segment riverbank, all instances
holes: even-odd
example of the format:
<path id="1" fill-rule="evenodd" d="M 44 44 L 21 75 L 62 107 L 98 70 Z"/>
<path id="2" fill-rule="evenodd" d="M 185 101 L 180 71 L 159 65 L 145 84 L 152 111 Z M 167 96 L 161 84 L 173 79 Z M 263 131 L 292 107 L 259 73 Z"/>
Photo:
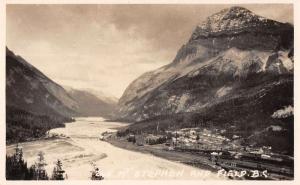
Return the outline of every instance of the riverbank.
<path id="1" fill-rule="evenodd" d="M 203 170 L 178 162 L 178 157 L 175 156 L 173 160 L 160 157 L 145 152 L 131 151 L 103 141 L 99 140 L 99 136 L 103 133 L 115 133 L 117 128 L 124 127 L 124 123 L 114 122 L 106 122 L 101 118 L 76 118 L 75 122 L 66 124 L 66 128 L 59 128 L 53 129 L 48 133 L 51 135 L 58 135 L 59 139 L 40 140 L 18 144 L 23 148 L 23 156 L 29 166 L 36 163 L 37 155 L 41 150 L 44 154 L 45 161 L 48 165 L 45 167 L 48 174 L 52 174 L 54 166 L 54 162 L 60 159 L 68 176 L 68 180 L 88 180 L 91 176 L 90 172 L 93 168 L 92 163 L 99 167 L 101 174 L 107 180 L 195 180 L 211 180 L 224 179 L 209 170 Z M 15 152 L 15 146 L 6 146 L 7 155 Z M 163 155 L 171 156 L 168 153 Z M 186 160 L 190 157 L 185 156 Z M 183 159 L 180 161 L 188 161 Z"/>
<path id="2" fill-rule="evenodd" d="M 131 151 L 138 152 L 145 154 L 149 154 L 165 159 L 175 162 L 176 162 L 189 165 L 198 168 L 205 170 L 208 170 L 214 173 L 217 173 L 217 169 L 213 167 L 210 161 L 209 161 L 208 157 L 204 156 L 197 155 L 189 153 L 185 153 L 172 150 L 168 150 L 166 149 L 167 147 L 163 144 L 153 145 L 149 145 L 137 146 L 137 145 L 127 141 L 126 139 L 117 137 L 114 134 L 113 136 L 108 138 L 106 141 L 114 146 Z"/>

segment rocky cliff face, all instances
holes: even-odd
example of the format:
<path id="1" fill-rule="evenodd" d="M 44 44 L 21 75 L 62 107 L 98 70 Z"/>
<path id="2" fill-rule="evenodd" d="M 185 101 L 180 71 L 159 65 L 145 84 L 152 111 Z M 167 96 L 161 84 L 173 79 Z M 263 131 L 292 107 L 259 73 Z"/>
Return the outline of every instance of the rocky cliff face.
<path id="1" fill-rule="evenodd" d="M 120 109 L 120 118 L 131 121 L 141 121 L 156 116 L 184 112 L 197 112 L 204 108 L 225 100 L 233 98 L 241 91 L 245 92 L 245 96 L 250 96 L 247 92 L 263 83 L 263 78 L 273 78 L 281 76 L 292 76 L 293 72 L 293 28 L 290 24 L 282 23 L 261 17 L 244 8 L 238 7 L 233 7 L 224 10 L 209 17 L 201 24 L 197 26 L 190 39 L 178 52 L 172 63 L 154 71 L 146 73 L 131 83 L 128 87 L 119 101 Z M 250 84 L 249 79 L 255 79 L 250 87 L 244 88 Z M 258 76 L 263 77 L 257 79 Z"/>
<path id="2" fill-rule="evenodd" d="M 275 50 L 281 48 L 288 48 L 292 41 L 292 36 L 290 32 L 292 31 L 292 26 L 286 23 L 281 23 L 276 21 L 270 20 L 260 16 L 256 15 L 252 12 L 244 8 L 240 7 L 234 7 L 222 10 L 221 12 L 214 14 L 206 19 L 203 23 L 196 27 L 196 28 L 189 41 L 196 41 L 200 42 L 205 45 L 216 48 L 220 49 L 224 49 L 232 47 L 236 47 L 240 49 L 252 49 L 254 48 L 262 50 Z"/>

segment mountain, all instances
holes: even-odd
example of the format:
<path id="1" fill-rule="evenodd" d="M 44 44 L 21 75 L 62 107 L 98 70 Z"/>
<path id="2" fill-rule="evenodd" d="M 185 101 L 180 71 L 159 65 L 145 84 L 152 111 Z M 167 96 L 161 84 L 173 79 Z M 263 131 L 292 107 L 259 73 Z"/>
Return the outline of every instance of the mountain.
<path id="1" fill-rule="evenodd" d="M 50 79 L 37 69 L 21 57 L 16 55 L 11 51 L 7 47 L 6 52 L 6 105 L 8 106 L 17 107 L 26 111 L 42 115 L 57 116 L 65 116 L 69 117 L 78 114 L 74 111 L 78 106 L 77 102 L 73 99 L 69 95 L 65 89 Z"/>
<path id="2" fill-rule="evenodd" d="M 6 47 L 6 101 L 7 143 L 26 141 L 34 138 L 38 138 L 44 135 L 49 129 L 57 127 L 63 127 L 65 122 L 69 122 L 72 121 L 71 117 L 76 116 L 101 116 L 107 118 L 111 118 L 116 108 L 117 100 L 116 98 L 107 96 L 104 93 L 90 89 L 80 90 L 73 89 L 68 87 L 64 88 L 50 79 L 20 56 L 16 55 Z"/>
<path id="3" fill-rule="evenodd" d="M 288 23 L 282 23 L 259 16 L 242 7 L 230 7 L 210 16 L 203 22 L 196 27 L 187 43 L 180 48 L 175 58 L 171 63 L 156 70 L 145 73 L 130 84 L 126 89 L 119 101 L 118 119 L 125 121 L 136 122 L 128 128 L 133 132 L 137 131 L 152 132 L 159 126 L 161 130 L 198 126 L 203 127 L 227 129 L 226 135 L 240 135 L 247 138 L 260 130 L 268 128 L 272 125 L 278 125 L 283 128 L 282 132 L 265 134 L 271 136 L 263 140 L 244 140 L 253 144 L 272 144 L 270 138 L 274 139 L 275 134 L 278 141 L 274 149 L 290 153 L 292 152 L 292 144 L 283 146 L 282 143 L 292 143 L 293 127 L 293 115 L 286 118 L 277 118 L 271 117 L 275 112 L 293 105 L 293 67 L 294 63 L 293 54 L 293 26 Z"/>
<path id="4" fill-rule="evenodd" d="M 78 112 L 82 115 L 85 116 L 99 116 L 107 118 L 112 118 L 113 114 L 116 109 L 117 102 L 118 100 L 113 97 L 106 96 L 105 94 L 99 91 L 94 90 L 90 89 L 84 89 L 80 90 L 71 88 L 66 88 L 66 91 L 67 89 L 69 95 L 78 103 L 78 108 L 75 110 Z"/>
<path id="5" fill-rule="evenodd" d="M 114 97 L 113 95 L 107 94 L 101 91 L 89 88 L 84 88 L 86 89 L 80 89 L 80 90 L 88 92 L 92 94 L 98 98 L 99 99 L 103 101 L 108 104 L 111 104 L 116 105 L 118 102 L 118 98 Z"/>
<path id="6" fill-rule="evenodd" d="M 64 126 L 64 122 L 72 121 L 71 117 L 78 114 L 74 109 L 78 107 L 77 103 L 61 86 L 54 82 L 33 66 L 21 57 L 16 55 L 6 47 L 6 116 L 7 128 L 6 137 L 7 143 L 25 141 L 37 137 L 41 137 L 48 130 L 52 128 Z"/>

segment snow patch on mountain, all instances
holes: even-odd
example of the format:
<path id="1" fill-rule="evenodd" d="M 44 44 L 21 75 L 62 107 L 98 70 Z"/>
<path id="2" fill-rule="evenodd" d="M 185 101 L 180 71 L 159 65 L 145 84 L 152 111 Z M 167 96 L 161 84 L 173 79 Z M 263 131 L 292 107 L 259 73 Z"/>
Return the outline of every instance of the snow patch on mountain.
<path id="1" fill-rule="evenodd" d="M 205 36 L 222 33 L 226 32 L 235 34 L 252 28 L 263 27 L 267 25 L 277 26 L 281 24 L 281 23 L 271 20 L 267 19 L 264 17 L 255 14 L 249 10 L 242 7 L 235 6 L 235 7 L 228 8 L 223 10 L 208 17 L 207 19 L 197 26 L 196 30 L 192 36 L 191 40 L 195 40 L 199 36 Z"/>
<path id="2" fill-rule="evenodd" d="M 288 105 L 290 106 L 285 106 L 285 107 L 274 112 L 271 117 L 274 118 L 285 118 L 290 116 L 294 114 L 294 109 L 292 105 Z"/>
<path id="3" fill-rule="evenodd" d="M 176 112 L 184 111 L 186 103 L 189 99 L 191 97 L 187 94 L 184 94 L 179 98 Z"/>
<path id="4" fill-rule="evenodd" d="M 289 52 L 287 51 L 280 51 L 278 52 L 279 58 L 285 68 L 290 71 L 293 70 L 294 66 L 294 64 L 292 60 L 290 60 L 292 59 L 288 57 Z"/>
<path id="5" fill-rule="evenodd" d="M 232 87 L 228 87 L 225 86 L 221 87 L 221 88 L 217 90 L 216 95 L 218 98 L 219 98 L 226 95 L 227 94 L 232 90 Z"/>
<path id="6" fill-rule="evenodd" d="M 210 104 L 208 103 L 204 103 L 204 104 L 201 102 L 197 102 L 193 104 L 188 107 L 187 106 L 186 112 L 193 112 L 201 109 L 202 108 L 206 107 L 206 106 Z"/>
<path id="7" fill-rule="evenodd" d="M 198 27 L 204 30 L 208 30 L 211 32 L 216 32 L 224 30 L 232 30 L 238 28 L 239 28 L 249 22 L 256 20 L 262 21 L 266 21 L 265 17 L 258 16 L 246 9 L 241 7 L 231 7 L 233 8 L 226 9 L 207 18 L 206 22 L 204 22 Z"/>

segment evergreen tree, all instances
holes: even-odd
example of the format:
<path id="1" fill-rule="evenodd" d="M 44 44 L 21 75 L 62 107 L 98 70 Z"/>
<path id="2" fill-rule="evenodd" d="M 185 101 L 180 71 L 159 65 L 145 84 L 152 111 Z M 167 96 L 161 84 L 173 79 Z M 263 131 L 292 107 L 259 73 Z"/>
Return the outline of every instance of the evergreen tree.
<path id="1" fill-rule="evenodd" d="M 49 179 L 47 173 L 45 169 L 45 167 L 47 164 L 44 157 L 44 153 L 42 151 L 38 153 L 38 158 L 34 165 L 32 166 L 31 167 L 29 171 L 33 172 L 33 179 L 36 180 L 47 180 Z"/>
<path id="2" fill-rule="evenodd" d="M 36 180 L 35 175 L 36 177 L 35 173 L 36 174 L 35 172 L 36 170 L 34 165 L 32 165 L 28 170 L 25 180 Z"/>
<path id="3" fill-rule="evenodd" d="M 91 180 L 103 180 L 104 178 L 105 177 L 101 176 L 99 168 L 92 162 L 91 164 L 93 167 L 94 168 L 92 172 L 91 170 L 92 175 L 91 176 Z"/>
<path id="4" fill-rule="evenodd" d="M 6 156 L 6 179 L 9 180 L 24 180 L 29 178 L 28 176 L 29 172 L 27 168 L 27 163 L 24 161 L 23 156 L 23 152 L 22 147 L 17 144 L 15 150 L 15 154 L 14 152 L 13 156 Z"/>
<path id="5" fill-rule="evenodd" d="M 64 177 L 64 175 L 65 172 L 62 167 L 62 162 L 58 159 L 56 163 L 56 165 L 53 170 L 53 174 L 52 175 L 51 180 L 62 180 L 66 179 Z"/>

